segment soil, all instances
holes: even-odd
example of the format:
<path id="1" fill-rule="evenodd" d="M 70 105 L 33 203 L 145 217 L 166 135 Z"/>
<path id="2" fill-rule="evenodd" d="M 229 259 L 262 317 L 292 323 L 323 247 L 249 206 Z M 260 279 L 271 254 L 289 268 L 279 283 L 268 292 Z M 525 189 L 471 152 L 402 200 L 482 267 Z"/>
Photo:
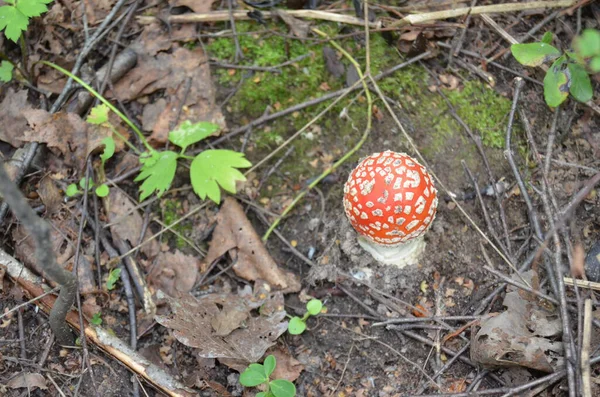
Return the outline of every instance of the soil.
<path id="1" fill-rule="evenodd" d="M 473 187 L 460 162 L 464 159 L 483 191 L 490 185 L 485 164 L 474 144 L 457 124 L 439 146 L 439 137 L 421 109 L 432 105 L 428 101 L 396 110 L 419 149 L 429 148 L 427 160 L 429 168 L 447 188 L 438 187 L 441 199 L 433 226 L 426 236 L 427 248 L 417 266 L 402 269 L 378 264 L 358 247 L 355 234 L 344 214 L 342 204 L 343 184 L 358 158 L 387 149 L 410 152 L 405 139 L 381 104 L 381 118 L 376 120 L 367 141 L 353 157 L 304 198 L 277 230 L 314 264 L 309 266 L 273 234 L 265 245 L 279 265 L 301 277 L 303 292 L 286 295 L 286 310 L 293 315 L 302 315 L 306 295 L 317 297 L 325 303 L 326 314 L 308 319 L 308 330 L 298 337 L 284 333 L 275 346 L 304 365 L 304 370 L 295 382 L 298 396 L 396 396 L 461 392 L 484 372 L 457 359 L 438 379 L 439 391 L 426 380 L 453 357 L 422 341 L 437 341 L 452 331 L 435 327 L 435 323 L 413 323 L 394 328 L 372 324 L 388 319 L 410 316 L 469 316 L 498 285 L 498 279 L 483 268 L 489 260 L 501 273 L 510 274 L 511 270 L 481 233 L 491 236 Z M 112 357 L 90 344 L 87 365 L 80 348 L 65 349 L 53 342 L 46 315 L 30 303 L 0 322 L 0 395 L 25 396 L 66 395 L 132 396 L 132 373 Z M 599 168 L 600 118 L 584 105 L 569 102 L 560 111 L 552 158 L 563 163 L 551 163 L 548 178 L 558 208 L 564 208 Z M 165 328 L 153 323 L 138 341 L 138 350 L 187 385 L 196 387 L 201 396 L 252 396 L 254 392 L 240 387 L 237 372 L 216 361 L 199 359 L 192 348 L 182 345 Z M 542 170 L 533 154 L 533 143 L 542 154 L 546 152 L 554 112 L 545 105 L 541 87 L 527 83 L 521 95 L 520 106 L 531 123 L 534 142 L 527 142 L 522 125 L 515 126 L 513 153 L 534 200 L 544 231 L 549 229 L 540 196 Z M 519 268 L 536 249 L 526 206 L 502 148 L 483 146 L 494 181 L 504 181 L 501 199 L 515 265 Z M 566 220 L 571 252 L 563 247 L 564 261 L 572 260 L 572 249 L 580 243 L 586 251 L 596 243 L 600 234 L 600 199 L 594 190 Z M 273 212 L 279 212 L 321 169 L 294 175 L 270 164 L 274 171 L 256 197 L 245 197 Z M 314 144 L 316 152 L 338 157 L 350 148 L 365 127 L 364 117 L 353 119 L 355 129 L 351 135 L 322 130 Z M 103 319 L 121 339 L 128 340 L 129 324 L 121 286 L 103 299 Z M 515 386 L 545 375 L 522 368 L 491 369 L 492 376 L 483 376 L 478 390 Z M 211 221 L 219 208 L 214 207 L 186 222 L 185 236 L 207 249 Z M 5 313 L 28 299 L 6 276 L 0 285 L 0 312 Z M 23 372 L 42 373 L 47 380 L 45 390 L 12 389 L 6 386 L 12 377 Z M 488 67 L 495 79 L 498 96 L 510 99 L 514 85 L 513 74 Z M 202 294 L 239 286 L 246 282 L 227 273 L 193 293 Z M 493 231 L 505 242 L 497 201 L 491 194 L 483 197 Z M 482 31 L 490 32 L 479 23 L 467 31 L 463 49 L 474 51 Z M 443 345 L 458 352 L 474 334 L 470 326 Z M 437 75 L 444 74 L 446 52 L 424 62 Z M 539 396 L 564 396 L 567 388 L 564 378 L 541 392 Z M 192 204 L 198 200 L 183 191 L 165 196 L 164 200 Z M 231 88 L 214 75 L 218 104 L 228 96 Z M 248 205 L 248 216 L 260 236 L 268 227 Z M 224 111 L 230 129 L 253 117 Z M 502 294 L 483 309 L 488 313 L 502 312 Z M 5 222 L 4 245 L 12 250 L 9 230 L 17 226 Z M 140 380 L 141 395 L 160 395 L 152 387 Z M 523 72 L 523 68 L 510 58 L 500 62 L 508 67 Z M 254 164 L 263 154 L 258 145 L 248 156 Z M 304 152 L 293 161 L 313 161 L 315 154 Z M 575 26 L 575 15 L 560 18 L 565 25 Z M 461 70 L 455 73 L 462 80 L 478 79 Z M 166 250 L 178 245 L 176 239 L 162 242 Z M 535 23 L 530 21 L 512 34 L 523 33 Z M 583 19 L 590 25 L 599 24 L 586 12 Z M 468 322 L 449 322 L 453 331 Z M 125 189 L 133 193 L 135 184 L 125 181 Z M 341 125 L 336 116 L 327 116 L 328 122 Z M 178 176 L 175 188 L 188 182 Z M 597 378 L 600 368 L 592 367 L 592 376 Z M 226 147 L 239 150 L 238 140 Z M 24 346 L 20 344 L 19 328 L 23 330 Z M 430 78 L 421 86 L 426 87 L 436 83 Z M 180 250 L 197 256 L 188 246 Z M 564 30 L 557 40 L 567 41 Z M 541 73 L 531 72 L 532 77 L 542 79 Z M 500 129 L 504 129 L 508 118 L 506 114 Z M 176 208 L 179 217 L 186 209 Z M 558 29 L 559 22 L 548 27 Z M 402 103 L 402 95 L 393 98 Z M 35 174 L 26 183 L 33 184 Z"/>

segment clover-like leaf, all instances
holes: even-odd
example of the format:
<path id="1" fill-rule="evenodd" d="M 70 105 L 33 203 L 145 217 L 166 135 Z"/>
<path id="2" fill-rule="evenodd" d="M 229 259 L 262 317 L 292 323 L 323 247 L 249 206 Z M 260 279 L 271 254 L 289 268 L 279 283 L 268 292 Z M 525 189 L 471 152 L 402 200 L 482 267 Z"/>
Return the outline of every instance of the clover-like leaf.
<path id="1" fill-rule="evenodd" d="M 104 144 L 104 148 L 103 152 L 100 156 L 103 165 L 109 159 L 114 155 L 115 151 L 115 143 L 113 138 L 109 136 L 110 137 L 105 137 L 100 143 Z"/>
<path id="2" fill-rule="evenodd" d="M 290 319 L 288 326 L 288 332 L 293 335 L 298 335 L 303 333 L 306 329 L 306 323 L 299 317 L 294 317 Z"/>
<path id="3" fill-rule="evenodd" d="M 100 326 L 102 323 L 101 313 L 100 312 L 96 312 L 90 320 L 90 323 L 94 324 L 92 325 Z"/>
<path id="4" fill-rule="evenodd" d="M 190 171 L 190 176 L 193 189 L 198 196 L 203 199 L 207 197 L 216 203 L 220 203 L 221 197 L 219 186 L 232 194 L 236 194 L 236 181 L 246 181 L 244 175 L 237 169 L 250 167 L 251 163 L 245 158 L 243 153 L 227 150 L 208 150 L 204 151 L 195 157 L 191 164 Z"/>
<path id="5" fill-rule="evenodd" d="M 140 188 L 140 201 L 144 201 L 149 196 L 156 191 L 159 197 L 169 188 L 174 178 L 177 165 L 177 153 L 170 151 L 159 152 L 154 150 L 149 157 L 140 157 L 140 161 L 142 165 L 140 173 L 135 179 L 136 182 L 144 180 Z"/>
<path id="6" fill-rule="evenodd" d="M 595 56 L 600 55 L 600 31 L 593 29 L 585 29 L 580 36 L 576 37 L 573 42 L 573 45 L 578 55 L 583 58 L 587 58 Z"/>
<path id="7" fill-rule="evenodd" d="M 186 120 L 176 129 L 169 133 L 169 141 L 174 144 L 182 148 L 183 153 L 188 146 L 198 142 L 213 134 L 219 130 L 219 126 L 216 124 L 208 122 L 200 122 L 192 124 L 189 120 Z"/>
<path id="8" fill-rule="evenodd" d="M 590 78 L 583 66 L 578 64 L 570 63 L 568 67 L 570 82 L 569 92 L 576 100 L 584 103 L 592 99 L 593 94 L 593 90 Z"/>
<path id="9" fill-rule="evenodd" d="M 14 67 L 14 66 L 11 62 L 4 60 L 0 62 L 0 81 L 5 82 L 10 82 L 12 79 L 12 74 Z"/>
<path id="10" fill-rule="evenodd" d="M 100 105 L 93 107 L 90 112 L 86 120 L 89 124 L 100 125 L 108 121 L 108 115 L 109 109 L 106 104 L 100 104 Z"/>
<path id="11" fill-rule="evenodd" d="M 266 376 L 269 377 L 273 372 L 276 366 L 276 359 L 274 355 L 270 355 L 265 358 L 263 364 Z"/>
<path id="12" fill-rule="evenodd" d="M 270 382 L 269 384 L 271 393 L 276 397 L 294 397 L 296 393 L 296 389 L 294 384 L 288 380 L 282 379 L 278 379 Z"/>
<path id="13" fill-rule="evenodd" d="M 258 364 L 251 364 L 240 376 L 239 381 L 243 386 L 249 387 L 253 387 L 267 382 L 268 378 L 265 373 L 262 365 Z M 256 365 L 259 365 L 261 368 L 256 367 Z"/>
<path id="14" fill-rule="evenodd" d="M 553 60 L 559 57 L 561 53 L 558 49 L 547 43 L 540 43 L 514 44 L 511 47 L 511 51 L 516 60 L 520 63 L 527 66 L 538 66 L 542 64 Z"/>
<path id="15" fill-rule="evenodd" d="M 600 72 L 600 56 L 594 56 L 590 61 L 589 65 L 590 69 L 593 73 L 597 73 Z"/>
<path id="16" fill-rule="evenodd" d="M 564 58 L 561 58 L 554 62 L 547 72 L 543 82 L 544 84 L 544 97 L 547 104 L 552 107 L 556 107 L 566 100 L 569 93 L 569 88 L 570 82 L 569 77 L 563 68 L 564 64 Z"/>
<path id="17" fill-rule="evenodd" d="M 81 189 L 85 191 L 86 189 L 86 184 L 89 185 L 87 186 L 88 190 L 94 187 L 95 185 L 93 180 L 89 179 L 89 181 L 84 177 L 82 178 L 81 178 L 79 182 L 79 187 L 80 185 Z"/>
<path id="18" fill-rule="evenodd" d="M 65 193 L 67 196 L 68 197 L 73 197 L 81 192 L 76 184 L 71 184 L 69 185 L 68 185 L 66 190 Z"/>
<path id="19" fill-rule="evenodd" d="M 321 301 L 317 299 L 311 299 L 306 305 L 307 311 L 310 315 L 315 316 L 321 312 L 323 305 Z"/>
<path id="20" fill-rule="evenodd" d="M 109 187 L 105 184 L 102 184 L 95 189 L 95 193 L 98 197 L 102 198 L 108 196 L 110 192 L 110 191 Z"/>

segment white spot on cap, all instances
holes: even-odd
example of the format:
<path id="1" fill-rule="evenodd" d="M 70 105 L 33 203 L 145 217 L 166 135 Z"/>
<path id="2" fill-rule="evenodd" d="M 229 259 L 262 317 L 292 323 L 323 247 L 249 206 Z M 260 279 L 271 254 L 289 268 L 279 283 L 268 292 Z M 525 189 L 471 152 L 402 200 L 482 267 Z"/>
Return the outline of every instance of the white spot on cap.
<path id="1" fill-rule="evenodd" d="M 375 209 L 377 210 L 372 211 L 372 215 L 374 216 L 378 216 L 379 217 L 383 216 L 383 211 L 380 209 Z"/>
<path id="2" fill-rule="evenodd" d="M 414 192 L 409 192 L 411 191 L 407 192 L 406 191 L 405 196 L 406 200 L 412 200 L 414 197 Z"/>
<path id="3" fill-rule="evenodd" d="M 402 201 L 402 193 L 396 193 L 394 196 L 394 200 L 395 202 L 400 201 Z"/>
<path id="4" fill-rule="evenodd" d="M 406 225 L 406 229 L 409 230 L 410 230 L 417 226 L 419 222 L 418 220 L 414 220 L 412 221 Z"/>
<path id="5" fill-rule="evenodd" d="M 369 208 L 370 208 L 374 207 L 374 203 L 371 201 L 367 201 L 365 205 Z"/>
<path id="6" fill-rule="evenodd" d="M 409 215 L 411 213 L 412 209 L 412 207 L 410 206 L 405 206 L 404 209 L 404 214 Z"/>
<path id="7" fill-rule="evenodd" d="M 363 219 L 365 220 L 368 219 L 368 215 L 364 212 L 362 212 L 360 216 L 362 220 Z"/>

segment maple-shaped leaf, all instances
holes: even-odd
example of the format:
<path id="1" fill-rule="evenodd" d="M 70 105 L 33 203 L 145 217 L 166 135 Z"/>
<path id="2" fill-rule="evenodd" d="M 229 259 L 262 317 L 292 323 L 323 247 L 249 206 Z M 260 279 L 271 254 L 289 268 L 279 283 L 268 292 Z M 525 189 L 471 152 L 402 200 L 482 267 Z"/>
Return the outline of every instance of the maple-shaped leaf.
<path id="1" fill-rule="evenodd" d="M 16 5 L 17 9 L 23 13 L 27 17 L 37 17 L 48 10 L 46 4 L 50 3 L 53 0 L 17 0 Z"/>
<path id="2" fill-rule="evenodd" d="M 154 150 L 149 157 L 139 157 L 142 164 L 140 174 L 135 178 L 135 182 L 145 180 L 140 187 L 140 201 L 144 200 L 156 191 L 158 196 L 162 195 L 170 186 L 174 177 L 177 165 L 177 153 L 170 151 L 159 152 Z"/>
<path id="3" fill-rule="evenodd" d="M 245 158 L 243 153 L 227 150 L 222 150 L 206 150 L 196 156 L 192 162 L 190 169 L 190 176 L 192 185 L 195 192 L 200 198 L 204 199 L 207 197 L 218 204 L 221 200 L 221 195 L 219 186 L 232 194 L 236 194 L 236 181 L 246 181 L 244 175 L 236 168 L 246 168 L 251 166 L 251 163 Z"/>
<path id="4" fill-rule="evenodd" d="M 6 37 L 16 43 L 18 40 L 22 32 L 26 30 L 30 19 L 14 6 L 7 5 L 0 7 L 0 31 L 5 30 Z"/>
<path id="5" fill-rule="evenodd" d="M 108 121 L 108 113 L 109 109 L 107 105 L 101 104 L 91 109 L 90 113 L 86 120 L 89 124 L 100 125 Z"/>
<path id="6" fill-rule="evenodd" d="M 182 148 L 183 152 L 190 145 L 198 142 L 215 133 L 220 128 L 217 124 L 206 122 L 200 122 L 192 124 L 188 119 L 176 129 L 169 133 L 169 141 L 174 144 Z"/>

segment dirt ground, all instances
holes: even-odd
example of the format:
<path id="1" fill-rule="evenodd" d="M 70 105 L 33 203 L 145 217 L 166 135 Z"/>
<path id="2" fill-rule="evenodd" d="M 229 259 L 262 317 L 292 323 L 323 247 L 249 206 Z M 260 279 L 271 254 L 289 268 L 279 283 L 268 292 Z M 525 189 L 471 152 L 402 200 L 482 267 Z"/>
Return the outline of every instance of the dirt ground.
<path id="1" fill-rule="evenodd" d="M 291 315 L 301 315 L 308 296 L 323 300 L 326 310 L 308 320 L 306 333 L 294 336 L 284 332 L 268 352 L 277 351 L 288 376 L 294 379 L 298 396 L 366 396 L 487 395 L 506 395 L 516 387 L 549 374 L 526 367 L 489 368 L 476 364 L 468 344 L 476 337 L 480 315 L 504 312 L 505 290 L 491 300 L 485 300 L 503 281 L 483 267 L 488 266 L 507 276 L 514 272 L 491 246 L 509 237 L 511 259 L 518 269 L 527 262 L 539 270 L 542 291 L 551 291 L 543 260 L 533 259 L 539 247 L 524 198 L 507 160 L 503 139 L 509 115 L 503 109 L 488 130 L 499 130 L 499 145 L 484 143 L 485 160 L 435 88 L 443 88 L 461 116 L 464 107 L 511 105 L 515 74 L 484 64 L 495 80 L 494 88 L 483 84 L 471 67 L 482 67 L 480 60 L 461 54 L 455 57 L 471 69 L 455 65 L 446 70 L 448 50 L 435 43 L 451 43 L 464 19 L 452 19 L 436 28 L 451 30 L 455 34 L 428 37 L 429 48 L 435 53 L 401 76 L 419 76 L 420 81 L 400 82 L 385 92 L 395 104 L 394 111 L 444 187 L 438 185 L 440 199 L 436 218 L 426 237 L 427 249 L 417 266 L 401 269 L 379 264 L 357 246 L 356 235 L 342 209 L 343 185 L 359 158 L 388 149 L 415 154 L 379 98 L 371 132 L 358 151 L 301 200 L 265 244 L 278 267 L 294 274 L 301 282 L 301 290 L 285 295 L 285 310 Z M 46 314 L 31 302 L 16 311 L 8 312 L 31 298 L 13 278 L 0 272 L 0 326 L 0 396 L 97 396 L 162 395 L 157 389 L 93 343 L 67 348 L 55 344 Z M 513 154 L 545 234 L 551 228 L 542 198 L 551 197 L 550 212 L 560 219 L 562 211 L 600 170 L 600 119 L 593 109 L 570 99 L 558 110 L 551 110 L 544 102 L 541 86 L 527 82 L 521 94 L 513 134 Z M 248 182 L 236 196 L 257 234 L 262 236 L 279 213 L 318 175 L 352 148 L 366 127 L 365 94 L 360 94 L 319 120 L 312 139 L 300 138 L 292 154 L 280 154 L 248 177 Z M 148 360 L 202 396 L 253 396 L 257 390 L 240 386 L 239 372 L 216 359 L 199 357 L 197 350 L 180 342 L 172 331 L 145 315 L 141 302 L 137 301 L 137 350 Z M 158 266 L 155 255 L 179 252 L 197 259 L 198 279 L 211 281 L 188 291 L 197 297 L 212 293 L 230 293 L 254 283 L 231 271 L 231 257 L 224 255 L 215 267 L 203 262 L 200 252 L 209 251 L 219 207 L 211 204 L 174 228 L 177 234 L 164 233 L 159 237 L 154 258 L 146 252 L 134 256 L 150 285 Z M 228 68 L 216 67 L 214 63 L 231 64 L 233 59 L 221 59 L 217 33 L 230 28 L 223 22 L 205 26 L 211 37 L 199 38 L 213 63 L 209 101 L 223 112 L 223 120 L 230 132 L 261 116 L 249 103 L 257 101 L 243 88 L 244 80 L 263 79 L 263 88 L 270 77 L 252 70 L 240 80 L 227 80 Z M 35 163 L 21 186 L 30 203 L 46 219 L 60 226 L 70 244 L 77 241 L 81 206 L 78 200 L 59 199 L 58 210 L 49 215 L 39 192 L 45 174 L 65 172 L 59 187 L 79 178 L 50 151 Z M 594 188 L 569 214 L 560 232 L 563 268 L 573 268 L 597 244 L 600 233 L 600 199 Z M 317 114 L 314 106 L 257 127 L 218 146 L 240 151 L 243 146 L 250 161 L 255 164 Z M 158 217 L 163 223 L 150 222 L 149 236 L 183 216 L 202 202 L 191 192 L 186 174 L 178 171 L 172 191 L 139 212 L 149 220 Z M 130 325 L 124 287 L 120 283 L 112 292 L 100 286 L 87 291 L 102 312 L 102 324 L 123 341 L 129 341 Z M 553 30 L 560 46 L 566 49 L 578 26 L 600 28 L 599 5 L 582 1 L 579 8 L 551 19 L 534 37 Z M 462 43 L 462 50 L 493 55 L 509 45 L 478 17 L 473 16 Z M 27 265 L 33 261 L 32 246 L 19 248 L 27 236 L 16 218 L 8 215 L 1 228 L 2 248 Z M 533 13 L 491 14 L 511 35 L 520 37 L 554 11 L 550 9 Z M 123 101 L 138 123 L 149 122 L 147 106 L 167 97 L 170 87 Z M 577 341 L 582 339 L 582 299 L 597 297 L 591 290 L 567 288 L 566 298 L 580 313 L 571 313 L 571 326 Z M 83 256 L 93 264 L 100 257 L 104 280 L 113 264 L 105 252 L 96 257 L 93 228 L 88 225 L 83 232 Z M 569 396 L 566 376 L 511 395 Z M 474 81 L 501 102 L 489 105 L 477 97 L 454 99 Z M 540 81 L 543 72 L 521 66 L 511 57 L 498 57 L 498 63 Z M 330 83 L 329 91 L 345 85 L 327 74 L 319 47 L 312 48 L 323 76 L 316 80 Z M 343 41 L 363 66 L 364 35 Z M 280 94 L 257 107 L 272 113 L 286 107 Z M 89 67 L 95 69 L 107 59 L 111 43 L 106 43 L 91 59 Z M 396 44 L 384 47 L 390 65 L 411 58 L 398 52 Z M 137 185 L 131 177 L 119 181 L 120 189 L 137 198 Z M 599 395 L 600 366 L 591 366 L 592 395 Z M 461 160 L 473 173 L 483 196 L 484 212 Z M 133 42 L 144 25 L 134 20 L 123 43 Z M 114 177 L 121 173 L 114 168 L 127 156 L 123 150 L 114 163 L 108 163 L 106 173 Z M 74 49 L 83 37 L 79 31 L 66 33 Z M 15 149 L 0 141 L 3 158 L 11 158 Z M 459 320 L 422 321 L 418 318 L 466 316 Z M 595 327 L 591 345 L 592 357 L 596 357 L 599 340 Z M 374 325 L 379 322 L 403 318 L 418 319 L 399 324 Z M 27 101 L 40 108 L 44 101 L 30 91 Z M 501 193 L 498 200 L 491 194 L 489 172 Z M 7 54 L 18 60 L 19 47 L 6 43 Z M 457 85 L 440 83 L 433 76 L 455 77 Z M 547 174 L 543 170 L 544 156 L 551 149 L 552 159 Z M 104 225 L 110 221 L 107 211 L 101 207 L 98 220 Z M 488 134 L 469 121 L 465 121 L 476 136 Z M 594 77 L 595 106 L 599 106 L 598 76 Z M 349 30 L 330 24 L 331 33 L 346 34 Z M 10 383 L 27 373 L 26 387 Z M 349 120 L 338 117 L 345 106 L 351 108 Z M 530 123 L 533 141 L 528 138 L 522 116 Z M 269 29 L 287 32 L 286 24 L 269 25 Z M 256 23 L 250 27 L 266 37 L 265 28 Z M 553 196 L 542 193 L 544 176 Z M 2 87 L 0 99 L 15 93 Z M 393 5 L 404 7 L 419 5 L 411 1 Z M 31 33 L 33 44 L 43 33 Z M 160 46 L 170 47 L 156 38 L 157 54 Z M 55 59 L 73 60 L 57 52 Z M 553 122 L 556 111 L 559 117 L 553 133 Z M 246 58 L 243 65 L 254 65 L 253 60 Z M 491 389 L 502 389 L 494 394 L 483 394 Z M 561 337 L 553 336 L 551 342 L 561 342 Z M 474 113 L 474 119 L 488 116 Z"/>

